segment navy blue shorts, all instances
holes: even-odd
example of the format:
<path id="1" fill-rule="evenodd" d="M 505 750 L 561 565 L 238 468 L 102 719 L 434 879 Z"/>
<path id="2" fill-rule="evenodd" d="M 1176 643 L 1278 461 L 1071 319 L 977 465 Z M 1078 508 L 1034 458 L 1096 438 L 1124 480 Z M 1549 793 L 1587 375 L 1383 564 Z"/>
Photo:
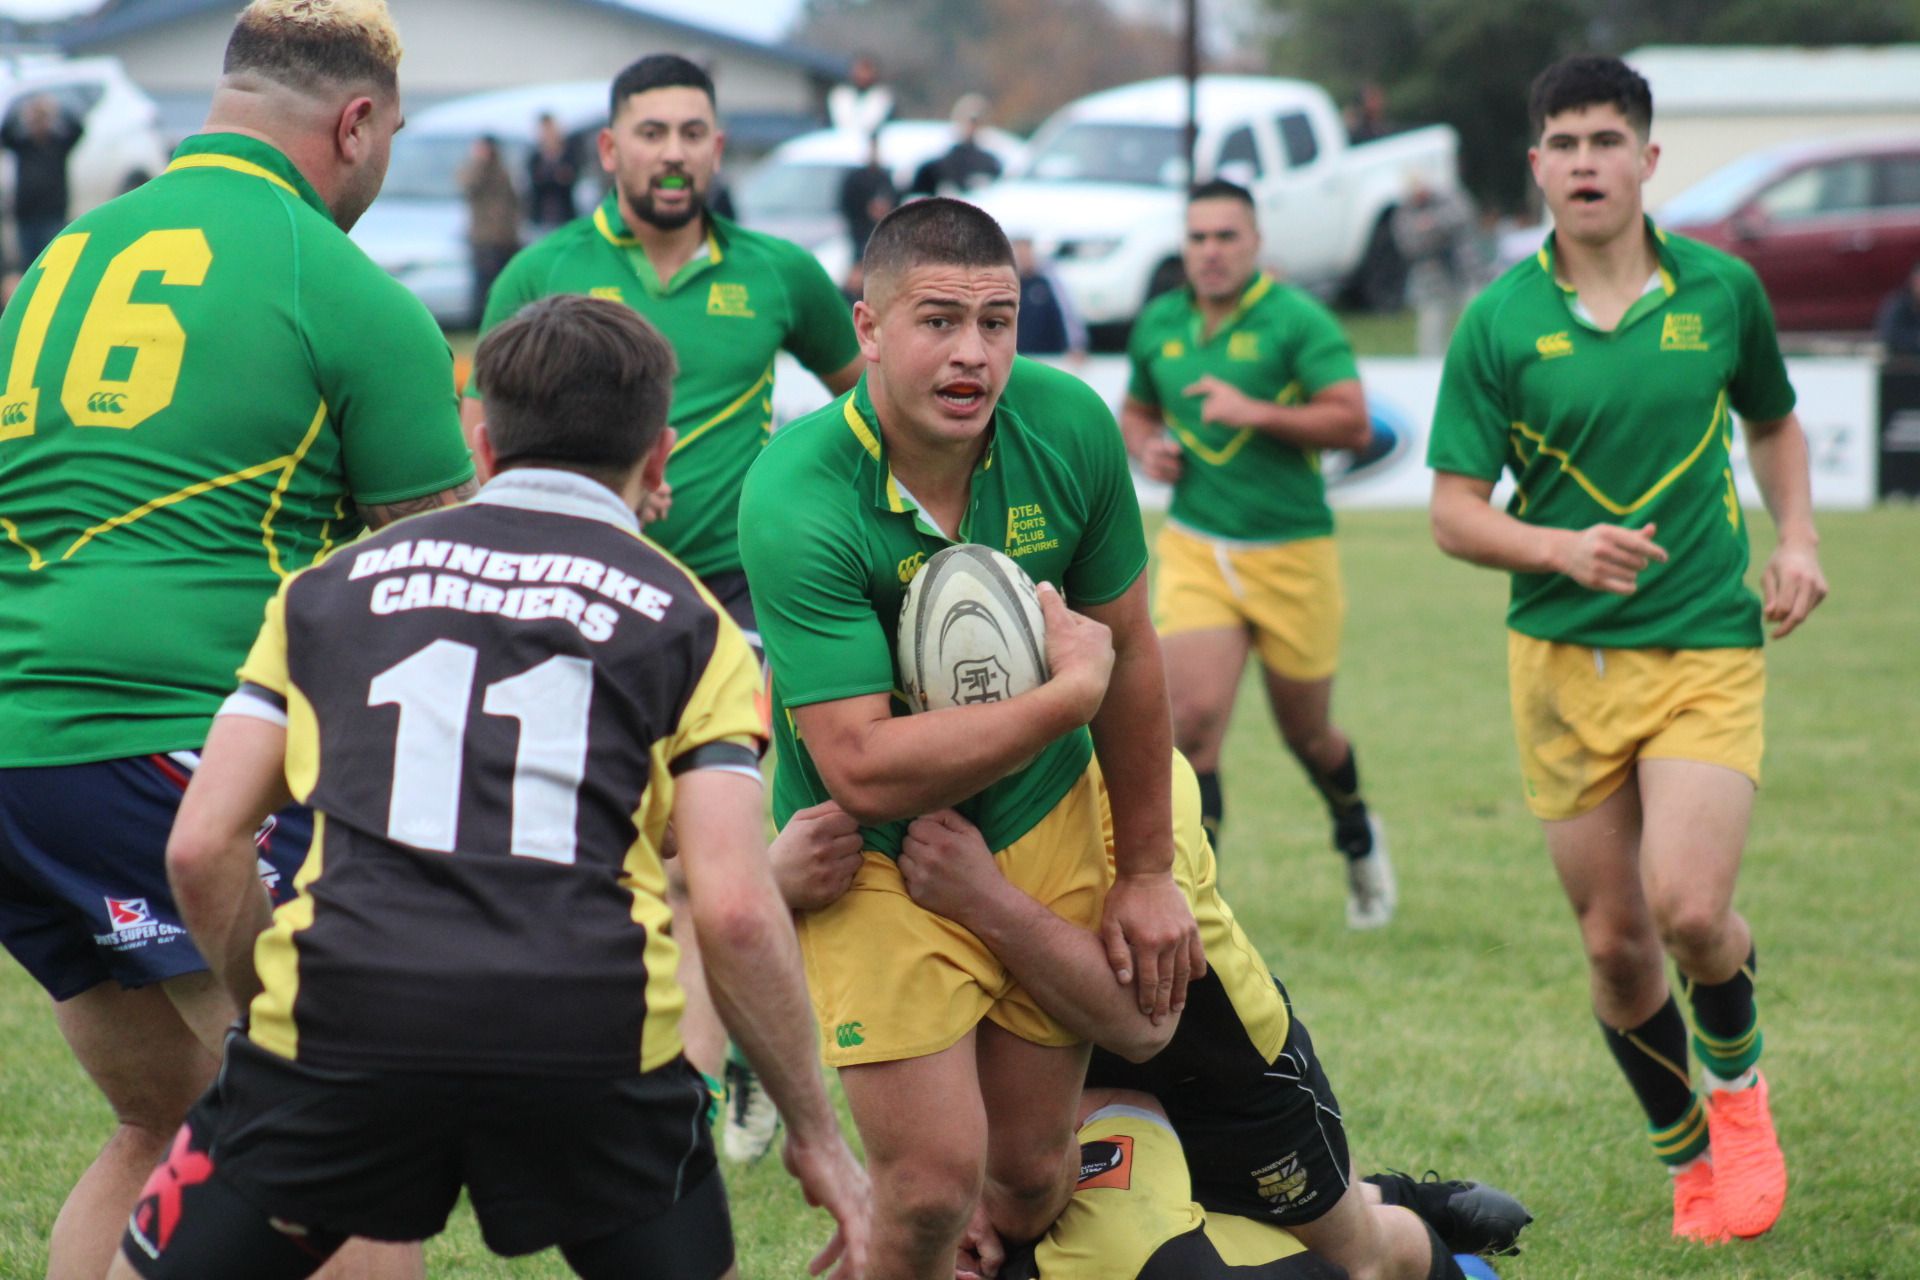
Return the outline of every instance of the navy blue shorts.
<path id="1" fill-rule="evenodd" d="M 192 752 L 57 767 L 0 769 L 0 942 L 57 1001 L 71 998 L 110 978 L 131 989 L 208 968 L 186 933 L 168 886 L 164 854 L 174 818 L 192 770 Z M 310 811 L 292 805 L 267 820 L 258 836 L 260 874 L 276 905 L 291 896 L 293 877 L 313 838 Z"/>

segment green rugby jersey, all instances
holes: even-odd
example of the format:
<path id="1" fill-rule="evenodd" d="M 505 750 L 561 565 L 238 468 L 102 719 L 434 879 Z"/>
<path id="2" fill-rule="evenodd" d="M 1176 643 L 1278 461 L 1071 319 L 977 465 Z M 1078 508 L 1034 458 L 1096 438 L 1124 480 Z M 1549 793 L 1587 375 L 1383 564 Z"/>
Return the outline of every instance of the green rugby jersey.
<path id="1" fill-rule="evenodd" d="M 753 466 L 741 500 L 740 546 L 772 675 L 774 736 L 780 761 L 773 794 L 776 822 L 830 797 L 788 712 L 795 706 L 891 691 L 894 715 L 908 714 L 893 659 L 898 620 L 908 583 L 927 558 L 950 544 L 895 481 L 864 377 L 850 394 L 782 429 Z M 1123 595 L 1145 567 L 1148 552 L 1118 426 L 1102 399 L 1075 376 L 1018 358 L 994 416 L 989 446 L 975 470 L 959 539 L 1001 549 L 1038 582 L 1053 582 L 1070 605 L 1102 604 Z M 958 808 L 982 830 L 991 849 L 1002 849 L 1034 827 L 1070 789 L 1090 761 L 1091 737 L 1083 727 L 1053 743 L 1026 768 L 997 782 Z M 896 856 L 906 823 L 863 831 L 868 847 Z"/>
<path id="2" fill-rule="evenodd" d="M 1556 278 L 1552 236 L 1538 254 L 1509 270 L 1470 305 L 1449 348 L 1427 458 L 1435 469 L 1494 481 L 1506 466 L 1517 483 L 1507 512 L 1531 524 L 1577 530 L 1602 522 L 1638 528 L 1651 523 L 1670 560 L 1648 565 L 1630 597 L 1592 591 L 1561 574 L 1513 574 L 1508 625 L 1534 638 L 1602 647 L 1739 648 L 1761 644 L 1760 604 L 1744 582 L 1749 543 L 1730 465 L 1732 412 L 1760 422 L 1781 419 L 1795 407 L 1768 303 L 1752 268 L 1720 250 L 1656 230 L 1648 221 L 1659 258 L 1658 282 L 1606 333 L 1582 318 L 1575 293 Z"/>
<path id="3" fill-rule="evenodd" d="M 354 504 L 390 503 L 454 487 L 470 477 L 447 344 L 425 309 L 349 240 L 293 164 L 270 145 L 234 134 L 189 137 L 162 176 L 76 220 L 30 267 L 0 327 L 0 600 L 0 768 L 65 764 L 199 747 L 259 624 L 263 605 L 283 580 L 362 530 Z"/>
<path id="4" fill-rule="evenodd" d="M 1172 290 L 1148 303 L 1129 339 L 1130 398 L 1158 409 L 1183 449 L 1184 467 L 1172 495 L 1169 517 L 1198 533 L 1245 542 L 1281 542 L 1331 534 L 1334 525 L 1319 467 L 1318 453 L 1255 430 L 1201 422 L 1201 397 L 1184 395 L 1185 389 L 1209 373 L 1257 399 L 1301 405 L 1329 386 L 1359 376 L 1351 348 L 1333 316 L 1313 298 L 1262 273 L 1248 284 L 1235 311 L 1209 336 L 1203 336 L 1203 321 L 1189 289 Z"/>
<path id="5" fill-rule="evenodd" d="M 622 219 L 615 191 L 589 216 L 569 223 L 515 256 L 493 286 L 481 330 L 484 334 L 534 300 L 563 292 L 623 301 L 651 321 L 672 342 L 678 361 L 669 423 L 679 433 L 666 474 L 674 496 L 669 518 L 648 526 L 647 535 L 704 578 L 741 569 L 736 531 L 740 484 L 771 431 L 775 355 L 784 347 L 819 377 L 844 369 L 859 353 L 847 302 L 811 254 L 797 246 L 709 214 L 706 248 L 664 285 Z M 467 394 L 480 394 L 470 379 Z"/>

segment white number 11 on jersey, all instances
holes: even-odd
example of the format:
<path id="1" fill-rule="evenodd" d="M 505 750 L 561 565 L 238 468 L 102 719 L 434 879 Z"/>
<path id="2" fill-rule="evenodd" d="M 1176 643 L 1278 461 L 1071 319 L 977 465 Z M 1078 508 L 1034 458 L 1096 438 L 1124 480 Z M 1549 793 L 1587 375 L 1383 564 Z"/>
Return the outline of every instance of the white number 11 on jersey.
<path id="1" fill-rule="evenodd" d="M 373 678 L 367 706 L 398 704 L 399 714 L 387 834 L 396 841 L 424 849 L 451 852 L 455 846 L 465 745 L 478 653 L 474 646 L 441 638 Z M 520 730 L 514 761 L 510 850 L 512 854 L 568 864 L 575 862 L 578 789 L 584 777 L 593 674 L 590 660 L 556 655 L 518 675 L 488 684 L 482 700 L 482 713 L 519 720 Z"/>

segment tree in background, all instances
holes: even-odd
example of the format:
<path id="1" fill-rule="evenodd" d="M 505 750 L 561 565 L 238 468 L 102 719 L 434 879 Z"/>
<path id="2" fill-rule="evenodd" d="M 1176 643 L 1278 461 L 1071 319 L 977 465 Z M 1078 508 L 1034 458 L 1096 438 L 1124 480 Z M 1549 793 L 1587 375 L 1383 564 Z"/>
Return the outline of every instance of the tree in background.
<path id="1" fill-rule="evenodd" d="M 1460 131 L 1462 179 L 1484 207 L 1516 212 L 1527 206 L 1532 193 L 1521 160 L 1529 143 L 1525 94 L 1534 74 L 1558 57 L 1580 51 L 1623 54 L 1649 44 L 1837 45 L 1883 43 L 1920 38 L 1920 0 L 1693 0 L 1677 6 L 1669 0 L 1461 0 L 1267 0 L 1279 18 L 1284 35 L 1272 43 L 1272 70 L 1318 81 L 1345 102 L 1369 81 L 1383 86 L 1394 118 L 1403 122 L 1447 122 Z"/>

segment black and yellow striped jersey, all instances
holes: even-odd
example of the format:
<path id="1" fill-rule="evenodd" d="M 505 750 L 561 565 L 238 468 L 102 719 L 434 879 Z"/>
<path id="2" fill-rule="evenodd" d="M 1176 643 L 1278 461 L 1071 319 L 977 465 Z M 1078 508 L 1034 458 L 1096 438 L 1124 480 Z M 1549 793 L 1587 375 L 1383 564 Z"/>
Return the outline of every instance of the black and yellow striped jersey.
<path id="1" fill-rule="evenodd" d="M 288 785 L 315 812 L 315 840 L 295 889 L 255 948 L 264 990 L 250 1007 L 250 1037 L 271 1051 L 313 1066 L 602 1075 L 657 1068 L 679 1052 L 680 992 L 659 851 L 678 773 L 690 767 L 756 768 L 765 728 L 759 667 L 741 632 L 682 565 L 640 536 L 631 512 L 604 486 L 565 472 L 521 469 L 494 480 L 473 503 L 401 521 L 291 579 L 272 601 L 230 709 L 255 714 L 285 708 Z"/>

